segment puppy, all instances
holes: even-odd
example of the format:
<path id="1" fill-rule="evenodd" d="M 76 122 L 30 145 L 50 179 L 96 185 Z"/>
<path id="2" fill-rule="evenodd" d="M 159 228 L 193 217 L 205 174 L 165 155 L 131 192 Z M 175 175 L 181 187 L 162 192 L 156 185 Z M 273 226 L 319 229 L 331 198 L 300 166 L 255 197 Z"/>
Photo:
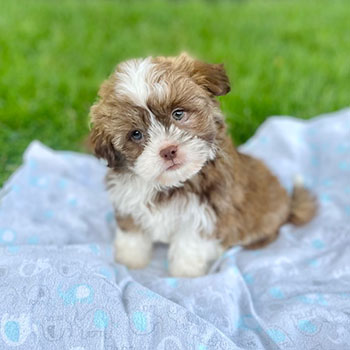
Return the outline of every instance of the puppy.
<path id="1" fill-rule="evenodd" d="M 205 274 L 210 263 L 227 249 L 235 245 L 241 245 L 248 248 L 257 248 L 275 240 L 281 225 L 289 222 L 299 225 L 307 223 L 315 215 L 316 205 L 313 196 L 301 185 L 296 186 L 291 197 L 261 161 L 237 151 L 227 133 L 224 118 L 216 98 L 230 92 L 230 84 L 223 65 L 206 63 L 196 60 L 184 53 L 177 57 L 161 57 L 129 60 L 118 65 L 115 72 L 101 86 L 97 103 L 91 109 L 92 126 L 91 139 L 96 155 L 106 160 L 110 169 L 106 178 L 107 187 L 115 209 L 118 226 L 115 242 L 116 260 L 132 268 L 143 268 L 150 262 L 153 242 L 169 243 L 169 270 L 171 275 L 193 277 Z"/>

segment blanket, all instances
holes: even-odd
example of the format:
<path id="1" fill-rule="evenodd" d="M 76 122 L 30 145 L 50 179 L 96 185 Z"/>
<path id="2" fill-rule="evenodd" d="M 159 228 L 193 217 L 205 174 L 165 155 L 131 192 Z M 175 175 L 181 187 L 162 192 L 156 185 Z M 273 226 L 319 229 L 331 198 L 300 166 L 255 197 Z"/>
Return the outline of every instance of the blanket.
<path id="1" fill-rule="evenodd" d="M 107 349 L 121 350 L 142 349 L 156 350 L 267 349 L 297 349 L 330 350 L 350 348 L 350 108 L 306 121 L 289 117 L 272 117 L 262 124 L 255 134 L 240 150 L 263 160 L 278 177 L 287 190 L 291 190 L 295 174 L 303 177 L 305 184 L 318 196 L 319 208 L 317 217 L 305 227 L 283 226 L 277 241 L 262 249 L 250 252 L 235 246 L 213 264 L 208 275 L 198 278 L 171 278 L 167 272 L 166 246 L 157 246 L 151 265 L 143 270 L 130 270 L 114 262 L 112 241 L 117 227 L 103 182 L 106 167 L 92 156 L 70 152 L 54 151 L 35 140 L 24 153 L 24 162 L 4 186 L 0 194 L 0 349 L 68 349 L 72 350 Z"/>

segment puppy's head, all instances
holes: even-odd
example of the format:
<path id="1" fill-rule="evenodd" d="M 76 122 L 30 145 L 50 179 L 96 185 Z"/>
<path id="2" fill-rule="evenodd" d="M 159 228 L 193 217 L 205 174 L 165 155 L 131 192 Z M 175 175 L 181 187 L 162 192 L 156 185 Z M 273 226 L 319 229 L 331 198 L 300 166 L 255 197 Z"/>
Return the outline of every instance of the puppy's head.
<path id="1" fill-rule="evenodd" d="M 120 64 L 110 78 L 103 83 L 99 92 L 100 99 L 91 109 L 91 119 L 93 126 L 91 133 L 91 140 L 97 156 L 107 160 L 108 166 L 118 171 L 132 172 L 149 182 L 165 186 L 176 186 L 197 174 L 207 161 L 215 158 L 217 131 L 223 127 L 223 120 L 215 96 L 225 95 L 230 89 L 229 81 L 222 65 L 204 63 L 183 54 L 177 57 L 161 57 L 129 60 Z"/>

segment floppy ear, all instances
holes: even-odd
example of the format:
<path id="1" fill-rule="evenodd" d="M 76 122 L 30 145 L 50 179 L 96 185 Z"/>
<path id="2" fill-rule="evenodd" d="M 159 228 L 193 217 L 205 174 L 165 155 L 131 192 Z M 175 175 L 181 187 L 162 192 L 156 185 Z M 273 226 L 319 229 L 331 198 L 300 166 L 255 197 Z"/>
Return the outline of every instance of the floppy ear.
<path id="1" fill-rule="evenodd" d="M 194 59 L 187 54 L 183 52 L 178 58 L 179 68 L 183 67 L 189 74 L 194 81 L 199 85 L 203 86 L 207 90 L 214 96 L 221 96 L 227 94 L 230 90 L 230 83 L 223 64 L 210 64 Z"/>
<path id="2" fill-rule="evenodd" d="M 227 94 L 230 90 L 230 84 L 228 76 L 226 74 L 223 64 L 209 64 L 199 61 L 194 62 L 193 78 L 197 84 L 201 85 L 207 89 L 211 93 L 215 96 L 221 96 Z"/>
<path id="3" fill-rule="evenodd" d="M 109 168 L 117 169 L 123 167 L 125 162 L 125 158 L 122 153 L 116 150 L 115 149 L 112 142 L 111 137 L 107 136 L 103 131 L 94 126 L 90 134 L 90 140 L 94 150 L 95 155 L 99 158 L 102 158 L 106 160 Z"/>

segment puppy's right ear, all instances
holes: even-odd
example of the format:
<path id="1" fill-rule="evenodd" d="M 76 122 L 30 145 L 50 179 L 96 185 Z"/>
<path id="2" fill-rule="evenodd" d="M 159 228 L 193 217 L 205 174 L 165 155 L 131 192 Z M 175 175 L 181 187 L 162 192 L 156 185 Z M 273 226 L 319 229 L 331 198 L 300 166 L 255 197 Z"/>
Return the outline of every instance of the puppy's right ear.
<path id="1" fill-rule="evenodd" d="M 102 130 L 97 127 L 93 126 L 90 135 L 90 141 L 93 147 L 95 155 L 99 158 L 102 158 L 106 160 L 109 168 L 117 169 L 123 167 L 125 162 L 125 158 L 121 152 L 117 151 L 114 147 L 110 136 L 106 135 Z"/>
<path id="2" fill-rule="evenodd" d="M 225 95 L 229 92 L 231 88 L 229 79 L 224 68 L 223 64 L 212 64 L 201 61 L 193 58 L 186 53 L 182 53 L 182 54 L 176 57 L 173 61 L 178 68 L 188 73 L 188 74 L 195 82 L 206 90 L 214 96 L 220 96 Z"/>

